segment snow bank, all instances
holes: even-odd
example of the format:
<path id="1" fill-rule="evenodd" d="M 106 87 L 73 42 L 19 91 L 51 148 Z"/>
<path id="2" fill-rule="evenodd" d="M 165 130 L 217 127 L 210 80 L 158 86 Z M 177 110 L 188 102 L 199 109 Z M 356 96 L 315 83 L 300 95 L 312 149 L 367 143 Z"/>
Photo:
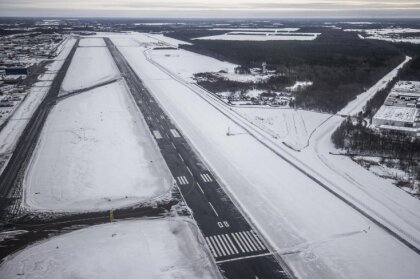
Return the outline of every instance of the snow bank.
<path id="1" fill-rule="evenodd" d="M 153 198 L 167 192 L 171 185 L 172 178 L 160 152 L 151 137 L 150 133 L 129 94 L 124 83 L 118 82 L 107 86 L 98 88 L 63 100 L 56 105 L 51 112 L 43 129 L 40 139 L 24 180 L 24 201 L 30 209 L 62 211 L 99 210 L 128 205 Z"/>
<path id="2" fill-rule="evenodd" d="M 62 85 L 62 89 L 67 92 L 89 87 L 99 83 L 119 76 L 119 72 L 107 48 L 99 47 L 87 47 L 85 48 L 78 48 L 74 56 L 67 73 Z"/>
<path id="3" fill-rule="evenodd" d="M 130 39 L 116 36 L 120 38 L 114 41 L 132 66 L 171 117 L 222 182 L 248 216 L 283 257 L 299 278 L 390 278 L 414 278 L 420 271 L 420 259 L 418 255 L 321 187 L 259 142 L 225 115 L 230 115 L 229 108 L 222 108 L 191 84 L 183 81 L 177 76 L 153 63 L 141 55 L 142 47 L 123 47 Z M 228 127 L 234 136 L 226 136 Z M 318 161 L 304 161 L 308 163 L 318 163 Z M 279 151 L 287 155 L 287 151 Z M 331 170 L 325 174 L 330 176 Z"/>
<path id="4" fill-rule="evenodd" d="M 36 243 L 21 251 L 6 258 L 0 268 L 0 277 L 9 279 L 18 278 L 35 278 L 54 279 L 77 278 L 122 278 L 126 279 L 135 278 L 154 279 L 191 278 L 220 278 L 217 269 L 203 249 L 203 244 L 197 228 L 185 218 L 173 218 L 172 219 L 124 221 L 94 226 L 51 238 L 45 241 Z"/>

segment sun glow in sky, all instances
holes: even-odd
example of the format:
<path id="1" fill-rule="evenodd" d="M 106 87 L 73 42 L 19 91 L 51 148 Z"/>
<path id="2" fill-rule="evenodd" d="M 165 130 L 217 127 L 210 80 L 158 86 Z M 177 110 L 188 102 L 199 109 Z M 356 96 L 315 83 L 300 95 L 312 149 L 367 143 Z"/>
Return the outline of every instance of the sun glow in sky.
<path id="1" fill-rule="evenodd" d="M 188 0 L 0 0 L 0 16 L 69 16 L 140 17 L 246 17 L 415 17 L 420 18 L 420 0 L 415 0 L 362 0 L 358 1 L 348 0 L 252 0 L 198 0 L 194 1 Z"/>

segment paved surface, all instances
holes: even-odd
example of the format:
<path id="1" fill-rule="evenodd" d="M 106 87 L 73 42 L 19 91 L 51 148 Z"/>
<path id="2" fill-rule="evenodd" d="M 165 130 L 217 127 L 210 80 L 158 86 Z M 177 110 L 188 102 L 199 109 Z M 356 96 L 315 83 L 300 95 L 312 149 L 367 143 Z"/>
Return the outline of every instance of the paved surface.
<path id="1" fill-rule="evenodd" d="M 261 237 L 250 225 L 208 170 L 192 150 L 183 136 L 177 129 L 142 83 L 123 56 L 111 41 L 106 38 L 106 43 L 137 104 L 140 109 L 151 132 L 155 139 L 170 170 L 176 181 L 184 200 L 192 211 L 195 219 L 218 266 L 227 278 L 290 278 L 269 250 Z"/>

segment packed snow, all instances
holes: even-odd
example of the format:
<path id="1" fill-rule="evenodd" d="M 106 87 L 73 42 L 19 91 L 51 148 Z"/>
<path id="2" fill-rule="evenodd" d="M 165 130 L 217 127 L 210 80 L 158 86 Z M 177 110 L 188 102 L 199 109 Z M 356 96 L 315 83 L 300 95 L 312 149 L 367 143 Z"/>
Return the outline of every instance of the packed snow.
<path id="1" fill-rule="evenodd" d="M 42 131 L 41 136 L 31 161 L 24 180 L 24 204 L 33 210 L 76 211 L 81 210 L 100 210 L 129 205 L 155 198 L 167 192 L 172 184 L 172 178 L 159 150 L 152 139 L 151 135 L 128 90 L 123 82 L 117 82 L 60 101 L 52 110 Z"/>
<path id="2" fill-rule="evenodd" d="M 136 278 L 152 279 L 195 278 L 212 279 L 221 277 L 215 265 L 205 251 L 203 241 L 196 226 L 187 219 L 178 217 L 170 219 L 138 220 L 122 221 L 113 223 L 98 225 L 68 233 L 38 242 L 6 258 L 0 267 L 0 278 L 22 278 L 65 279 L 72 278 L 122 278 L 127 279 Z"/>
<path id="3" fill-rule="evenodd" d="M 308 144 L 311 133 L 331 115 L 301 110 L 272 108 L 274 109 L 266 108 L 234 108 L 238 113 L 246 118 L 247 120 L 256 125 L 270 134 L 274 137 L 295 148 L 300 149 L 304 147 Z"/>
<path id="4" fill-rule="evenodd" d="M 288 33 L 290 32 L 283 33 L 277 32 L 261 33 L 254 32 L 254 34 L 241 34 L 228 32 L 224 34 L 218 35 L 206 36 L 202 37 L 194 38 L 194 40 L 216 40 L 239 41 L 274 41 L 297 40 L 301 41 L 314 40 L 321 34 L 319 33 Z"/>
<path id="5" fill-rule="evenodd" d="M 98 38 L 92 37 L 94 38 L 82 38 L 79 42 L 79 46 L 82 47 L 88 46 L 89 47 L 102 47 L 106 46 L 105 42 L 102 38 Z"/>
<path id="6" fill-rule="evenodd" d="M 399 189 L 386 185 L 380 189 L 370 187 L 384 181 L 368 171 L 359 170 L 360 166 L 351 161 L 345 167 L 352 169 L 350 178 L 343 179 L 342 173 L 328 168 L 312 151 L 309 156 L 303 152 L 292 151 L 264 131 L 242 118 L 218 99 L 208 94 L 170 70 L 171 65 L 158 63 L 144 54 L 145 46 L 127 47 L 133 39 L 146 41 L 145 36 L 140 34 L 130 36 L 114 35 L 113 40 L 134 69 L 195 148 L 253 222 L 299 278 L 414 278 L 420 271 L 420 258 L 416 253 L 324 189 L 276 154 L 281 155 L 333 187 L 343 187 L 334 190 L 341 191 L 346 188 L 347 198 L 356 203 L 359 199 L 366 210 L 378 217 L 389 216 L 390 222 L 386 225 L 397 224 L 404 236 L 419 238 L 417 212 L 420 212 L 418 202 Z M 334 117 L 315 131 L 316 141 L 324 143 L 322 136 L 328 136 L 341 121 L 342 117 Z M 357 181 L 367 180 L 361 185 L 347 181 L 356 176 Z M 179 59 L 178 64 L 185 63 L 184 67 L 189 67 L 192 62 Z M 196 58 L 194 64 L 200 64 L 208 58 Z M 358 106 L 354 104 L 346 111 L 355 111 Z M 337 166 L 341 159 L 336 155 L 337 161 L 331 167 Z M 329 153 L 321 152 L 319 156 Z M 230 129 L 230 136 L 226 133 Z"/>
<path id="7" fill-rule="evenodd" d="M 65 78 L 62 85 L 63 92 L 68 92 L 93 86 L 99 83 L 119 77 L 119 72 L 107 48 L 101 47 L 79 47 L 76 51 Z"/>

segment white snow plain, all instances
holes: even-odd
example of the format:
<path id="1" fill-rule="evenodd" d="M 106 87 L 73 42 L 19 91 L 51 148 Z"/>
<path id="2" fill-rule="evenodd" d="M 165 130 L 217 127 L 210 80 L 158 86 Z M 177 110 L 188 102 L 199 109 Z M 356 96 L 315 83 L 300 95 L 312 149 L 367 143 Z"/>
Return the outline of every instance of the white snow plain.
<path id="1" fill-rule="evenodd" d="M 89 87 L 102 82 L 117 78 L 119 76 L 119 72 L 107 48 L 101 47 L 79 47 L 76 51 L 65 78 L 62 85 L 62 89 L 65 93 Z"/>
<path id="2" fill-rule="evenodd" d="M 185 218 L 176 217 L 169 219 L 123 221 L 94 226 L 57 236 L 44 241 L 38 242 L 6 258 L 0 267 L 0 277 L 10 279 L 17 278 L 70 279 L 74 278 L 129 279 L 140 278 L 149 279 L 198 278 L 209 279 L 221 277 L 215 265 L 203 247 L 203 241 L 197 228 L 192 222 Z"/>
<path id="3" fill-rule="evenodd" d="M 59 102 L 52 110 L 43 129 L 37 146 L 24 179 L 24 204 L 33 210 L 75 211 L 84 210 L 100 210 L 129 205 L 134 203 L 148 200 L 164 194 L 171 188 L 172 178 L 160 152 L 153 139 L 124 82 L 121 81 L 70 97 Z"/>
<path id="4" fill-rule="evenodd" d="M 300 149 L 309 144 L 309 138 L 316 128 L 329 118 L 329 114 L 320 113 L 302 110 L 275 108 L 238 108 L 233 109 L 247 119 L 247 120 L 283 142 L 296 149 Z"/>
<path id="5" fill-rule="evenodd" d="M 89 38 L 84 38 L 80 39 L 79 44 L 80 47 L 104 47 L 106 46 L 105 42 L 102 38 L 92 37 L 91 38 L 87 37 Z"/>
<path id="6" fill-rule="evenodd" d="M 262 130 L 250 137 L 255 130 L 228 107 L 169 70 L 170 65 L 160 65 L 140 53 L 146 50 L 147 39 L 143 34 L 111 35 L 113 40 L 134 69 L 167 112 L 190 141 L 244 211 L 299 278 L 414 278 L 420 271 L 420 256 L 349 206 L 328 192 L 277 155 L 271 150 L 277 150 L 303 168 L 319 164 L 319 159 L 296 157 L 297 152 L 268 143 L 270 135 L 264 136 Z M 412 198 L 402 191 L 393 187 L 389 195 L 377 197 L 385 204 L 398 203 L 403 211 L 397 213 L 404 216 L 418 207 L 418 200 L 415 205 Z M 374 201 L 375 196 L 371 196 L 369 187 L 365 187 L 365 196 L 355 196 L 367 205 Z M 346 182 L 346 190 L 352 193 L 360 191 L 357 185 Z M 332 170 L 323 168 L 323 175 L 334 180 L 336 176 Z M 407 219 L 395 215 L 390 218 L 398 224 L 404 224 Z M 365 170 L 358 179 L 375 176 Z M 396 199 L 392 199 L 392 191 L 399 191 L 405 195 L 398 194 Z M 133 39 L 144 42 L 134 48 Z M 228 127 L 235 136 L 227 136 L 226 132 Z M 332 132 L 334 128 L 330 128 L 319 135 Z M 197 57 L 193 62 L 201 65 L 201 60 Z M 359 167 L 353 162 L 351 168 Z M 374 208 L 382 212 L 383 207 Z M 192 62 L 185 62 L 187 67 Z M 403 226 L 404 231 L 409 227 Z M 270 150 L 267 146 L 274 146 Z"/>
<path id="7" fill-rule="evenodd" d="M 259 34 L 241 34 L 227 33 L 219 35 L 206 36 L 202 37 L 194 38 L 194 40 L 216 40 L 239 41 L 281 41 L 300 40 L 298 41 L 314 40 L 321 34 L 319 33 L 286 33 L 269 33 L 263 34 L 265 33 Z"/>

